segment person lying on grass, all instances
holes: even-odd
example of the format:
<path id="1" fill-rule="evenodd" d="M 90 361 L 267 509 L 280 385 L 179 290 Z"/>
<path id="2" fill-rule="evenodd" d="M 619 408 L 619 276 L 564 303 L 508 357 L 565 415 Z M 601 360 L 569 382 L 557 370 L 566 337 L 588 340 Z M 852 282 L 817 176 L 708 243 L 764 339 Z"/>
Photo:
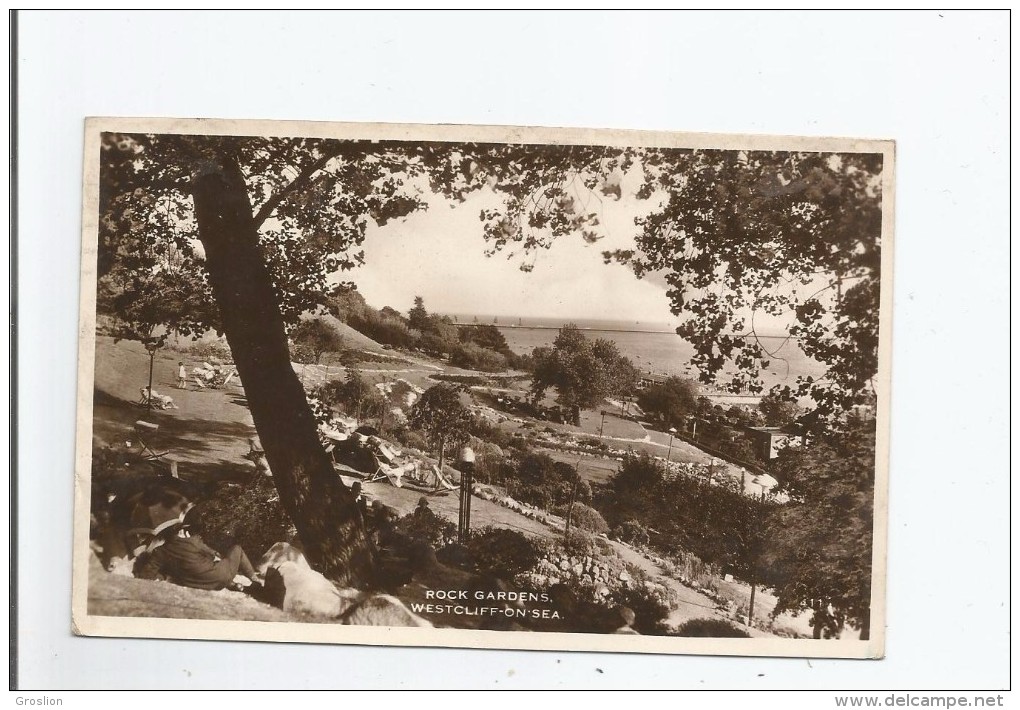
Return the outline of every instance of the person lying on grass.
<path id="1" fill-rule="evenodd" d="M 182 522 L 166 527 L 138 558 L 135 565 L 135 576 L 144 579 L 165 579 L 183 586 L 206 590 L 218 590 L 226 588 L 247 588 L 256 578 L 256 572 L 241 546 L 235 545 L 224 555 L 207 545 L 198 534 L 191 534 L 187 516 Z"/>

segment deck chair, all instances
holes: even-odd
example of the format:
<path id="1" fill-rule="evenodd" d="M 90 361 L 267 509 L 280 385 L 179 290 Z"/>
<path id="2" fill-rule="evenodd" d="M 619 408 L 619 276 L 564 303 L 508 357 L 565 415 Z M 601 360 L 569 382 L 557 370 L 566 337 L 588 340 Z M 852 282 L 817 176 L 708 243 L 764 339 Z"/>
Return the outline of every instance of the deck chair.
<path id="1" fill-rule="evenodd" d="M 385 479 L 392 485 L 399 488 L 403 487 L 402 479 L 404 475 L 414 469 L 415 464 L 413 462 L 398 466 L 390 466 L 382 462 L 376 456 L 375 460 L 377 465 L 376 471 L 367 479 L 368 483 Z"/>
<path id="2" fill-rule="evenodd" d="M 140 455 L 143 460 L 165 462 L 165 457 L 171 453 L 169 450 L 161 451 L 153 447 L 149 442 L 151 438 L 159 428 L 159 425 L 142 420 L 137 420 L 134 424 L 134 430 L 141 447 Z"/>
<path id="3" fill-rule="evenodd" d="M 151 393 L 151 400 L 153 405 L 161 409 L 177 409 L 177 406 L 171 397 L 164 395 L 153 389 Z M 150 395 L 148 386 L 140 388 L 140 398 L 138 403 L 141 407 L 149 405 Z"/>
<path id="4" fill-rule="evenodd" d="M 431 471 L 434 477 L 434 488 L 437 490 L 443 489 L 450 490 L 454 490 L 458 487 L 452 483 L 442 472 L 436 464 L 431 464 Z"/>

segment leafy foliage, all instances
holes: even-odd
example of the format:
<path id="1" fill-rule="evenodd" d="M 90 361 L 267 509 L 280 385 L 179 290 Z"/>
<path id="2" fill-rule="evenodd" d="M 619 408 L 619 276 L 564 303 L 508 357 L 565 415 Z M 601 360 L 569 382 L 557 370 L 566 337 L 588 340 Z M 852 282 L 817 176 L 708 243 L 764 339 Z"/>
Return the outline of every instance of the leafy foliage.
<path id="1" fill-rule="evenodd" d="M 533 372 L 532 395 L 537 401 L 549 387 L 557 389 L 557 401 L 561 406 L 588 409 L 598 406 L 607 396 L 631 392 L 638 380 L 638 371 L 627 357 L 620 354 L 614 342 L 604 339 L 589 340 L 576 325 L 569 324 L 561 328 L 551 348 L 536 348 L 533 352 Z"/>
<path id="2" fill-rule="evenodd" d="M 258 560 L 274 543 L 293 539 L 294 531 L 292 523 L 282 505 L 272 484 L 258 473 L 257 478 L 243 488 L 233 485 L 221 486 L 212 496 L 198 504 L 196 512 L 200 521 L 201 533 L 218 549 L 226 549 L 231 544 L 239 544 L 252 560 Z"/>
<path id="3" fill-rule="evenodd" d="M 575 526 L 579 529 L 588 531 L 597 534 L 605 533 L 609 531 L 609 525 L 598 511 L 591 507 L 582 503 L 576 502 L 570 512 L 571 526 Z"/>
<path id="4" fill-rule="evenodd" d="M 525 259 L 558 237 L 573 233 L 593 244 L 604 235 L 598 209 L 604 199 L 622 199 L 622 176 L 641 174 L 635 197 L 654 204 L 649 214 L 637 219 L 636 249 L 603 253 L 606 260 L 628 264 L 639 278 L 651 274 L 666 279 L 673 312 L 683 320 L 677 332 L 695 346 L 694 360 L 705 382 L 715 382 L 726 369 L 726 383 L 735 390 L 761 391 L 760 372 L 775 355 L 759 340 L 753 315 L 760 313 L 792 319 L 790 332 L 807 354 L 830 366 L 824 378 L 799 381 L 793 394 L 812 397 L 826 416 L 838 419 L 854 405 L 867 403 L 872 396 L 871 381 L 877 371 L 878 303 L 881 239 L 881 155 L 648 148 L 611 149 L 586 146 L 548 146 L 523 153 L 510 146 L 464 145 L 445 154 L 432 149 L 425 158 L 433 186 L 456 199 L 488 185 L 503 198 L 503 205 L 479 214 L 491 252 L 519 248 L 525 256 L 522 270 L 534 265 Z"/>
<path id="5" fill-rule="evenodd" d="M 509 495 L 522 502 L 547 510 L 552 510 L 557 506 L 562 506 L 568 504 L 576 476 L 574 469 L 570 465 L 554 461 L 547 453 L 528 451 L 515 451 L 502 460 L 502 464 L 494 469 L 493 482 L 505 487 Z"/>
<path id="6" fill-rule="evenodd" d="M 716 618 L 702 618 L 685 621 L 677 630 L 674 635 L 688 637 L 717 638 L 748 638 L 749 634 L 745 631 L 725 620 Z"/>
<path id="7" fill-rule="evenodd" d="M 422 431 L 431 445 L 435 447 L 442 461 L 445 456 L 447 446 L 466 443 L 472 418 L 469 411 L 460 400 L 460 388 L 449 384 L 442 383 L 427 389 L 411 408 L 409 424 L 413 427 Z"/>
<path id="8" fill-rule="evenodd" d="M 453 345 L 450 351 L 450 364 L 467 369 L 476 369 L 488 372 L 498 372 L 507 369 L 507 359 L 501 354 L 490 349 L 469 342 Z"/>
<path id="9" fill-rule="evenodd" d="M 635 615 L 635 620 L 632 627 L 641 634 L 650 635 L 663 633 L 662 624 L 669 615 L 675 602 L 674 593 L 667 587 L 655 584 L 649 586 L 642 582 L 632 586 L 620 587 L 615 590 L 612 598 L 614 602 L 631 609 Z"/>
<path id="10" fill-rule="evenodd" d="M 430 508 L 424 507 L 415 510 L 399 519 L 395 526 L 397 532 L 416 542 L 425 542 L 437 550 L 454 543 L 457 537 L 457 526 L 445 518 L 433 512 Z"/>
<path id="11" fill-rule="evenodd" d="M 363 419 L 380 416 L 386 405 L 386 400 L 377 389 L 368 383 L 357 368 L 349 365 L 345 380 L 332 380 L 325 383 L 312 392 L 313 396 L 331 409 L 338 409 L 348 415 Z"/>
<path id="12" fill-rule="evenodd" d="M 318 364 L 324 354 L 341 352 L 344 348 L 344 341 L 342 336 L 324 320 L 317 318 L 311 318 L 300 322 L 291 330 L 291 339 L 293 343 L 293 351 L 298 362 L 310 362 Z"/>
<path id="13" fill-rule="evenodd" d="M 473 532 L 468 540 L 467 549 L 476 571 L 506 579 L 510 579 L 522 572 L 534 567 L 545 551 L 542 541 L 527 536 L 513 529 L 490 526 Z"/>
<path id="14" fill-rule="evenodd" d="M 634 545 L 647 545 L 649 541 L 649 534 L 647 528 L 636 520 L 628 520 L 613 528 L 612 536 L 626 543 Z"/>
<path id="15" fill-rule="evenodd" d="M 875 419 L 852 419 L 847 433 L 818 441 L 807 447 L 786 449 L 780 453 L 777 476 L 800 501 L 776 510 L 772 516 L 766 568 L 777 592 L 777 612 L 815 609 L 815 621 L 833 628 L 848 620 L 867 634 L 870 622 L 875 454 Z"/>
<path id="16" fill-rule="evenodd" d="M 414 297 L 414 305 L 408 314 L 408 325 L 413 328 L 423 332 L 428 329 L 428 323 L 429 315 L 424 306 L 424 302 L 421 296 Z"/>
<path id="17" fill-rule="evenodd" d="M 618 473 L 610 479 L 599 497 L 599 508 L 612 526 L 637 523 L 649 530 L 656 531 L 649 542 L 666 554 L 678 547 L 693 553 L 706 562 L 729 566 L 747 579 L 758 575 L 762 549 L 765 542 L 765 517 L 775 504 L 768 502 L 764 503 L 743 495 L 734 487 L 715 485 L 683 475 L 667 476 L 664 465 L 645 455 L 628 457 Z"/>
<path id="18" fill-rule="evenodd" d="M 638 396 L 638 404 L 642 410 L 666 424 L 678 427 L 683 425 L 684 417 L 695 413 L 699 410 L 697 385 L 693 381 L 674 376 L 660 383 L 653 383 L 642 389 Z"/>
<path id="19" fill-rule="evenodd" d="M 877 346 L 881 213 L 879 156 L 721 151 L 695 151 L 679 160 L 660 151 L 646 156 L 641 163 L 649 181 L 669 185 L 663 209 L 639 221 L 644 232 L 637 238 L 638 254 L 629 261 L 638 274 L 664 269 L 675 314 L 688 317 L 678 331 L 695 346 L 694 362 L 709 381 L 729 360 L 739 368 L 729 383 L 738 389 L 761 390 L 758 375 L 771 356 L 756 335 L 753 312 L 796 316 L 790 331 L 807 354 L 830 366 L 824 381 L 803 380 L 796 389 L 796 395 L 809 395 L 830 414 L 867 401 L 871 379 L 877 371 Z"/>
<path id="20" fill-rule="evenodd" d="M 765 419 L 765 423 L 769 426 L 784 427 L 793 423 L 802 412 L 796 403 L 778 391 L 770 391 L 762 396 L 759 405 L 759 409 Z"/>

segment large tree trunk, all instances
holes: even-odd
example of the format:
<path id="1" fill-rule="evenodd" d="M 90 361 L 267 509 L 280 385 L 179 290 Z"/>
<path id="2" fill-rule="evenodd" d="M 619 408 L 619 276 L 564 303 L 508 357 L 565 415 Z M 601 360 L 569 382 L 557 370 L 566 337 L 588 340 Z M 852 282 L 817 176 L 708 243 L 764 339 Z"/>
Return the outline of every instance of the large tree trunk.
<path id="1" fill-rule="evenodd" d="M 299 379 L 292 368 L 284 323 L 270 274 L 259 250 L 257 230 L 243 175 L 233 154 L 210 155 L 193 179 L 193 193 L 199 237 L 205 249 L 209 280 L 220 311 L 222 323 L 281 502 L 295 525 L 311 565 L 339 584 L 361 586 L 371 583 L 374 570 L 373 553 L 357 505 L 335 472 L 318 438 L 315 421 Z"/>
<path id="2" fill-rule="evenodd" d="M 862 624 L 859 636 L 860 640 L 870 640 L 870 626 L 871 618 L 870 607 L 864 614 L 862 620 Z"/>

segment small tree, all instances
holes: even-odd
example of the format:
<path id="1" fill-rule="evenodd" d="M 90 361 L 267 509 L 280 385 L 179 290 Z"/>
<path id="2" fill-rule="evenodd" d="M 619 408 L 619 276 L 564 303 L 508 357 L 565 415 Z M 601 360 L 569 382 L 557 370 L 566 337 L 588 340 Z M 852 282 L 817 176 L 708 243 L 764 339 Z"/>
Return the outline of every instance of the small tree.
<path id="1" fill-rule="evenodd" d="M 444 465 L 447 446 L 462 444 L 468 440 L 471 421 L 471 414 L 461 401 L 459 388 L 445 383 L 436 385 L 425 391 L 411 409 L 409 420 L 411 426 L 424 432 L 430 444 L 437 449 L 440 470 Z"/>
<path id="2" fill-rule="evenodd" d="M 319 364 L 323 355 L 329 352 L 341 352 L 344 348 L 344 341 L 342 336 L 324 320 L 317 318 L 302 321 L 291 330 L 291 338 L 295 350 L 304 355 L 315 364 Z"/>
<path id="3" fill-rule="evenodd" d="M 315 396 L 327 406 L 341 408 L 346 414 L 355 416 L 359 421 L 363 418 L 378 416 L 385 409 L 386 402 L 383 396 L 365 380 L 357 368 L 350 366 L 344 381 L 332 380 L 324 384 L 315 391 Z"/>
<path id="4" fill-rule="evenodd" d="M 536 348 L 533 352 L 532 398 L 538 400 L 550 386 L 556 388 L 558 404 L 568 408 L 590 409 L 595 407 L 608 396 L 628 393 L 636 386 L 639 372 L 630 360 L 620 354 L 615 342 L 603 339 L 589 341 L 576 325 L 568 324 L 560 330 L 551 348 Z"/>
<path id="5" fill-rule="evenodd" d="M 424 332 L 428 329 L 429 323 L 429 315 L 424 305 L 422 296 L 416 296 L 414 300 L 414 305 L 408 313 L 408 323 L 411 328 Z"/>
<path id="6" fill-rule="evenodd" d="M 779 391 L 774 389 L 762 396 L 759 405 L 759 410 L 763 416 L 768 426 L 783 427 L 793 423 L 802 412 L 794 400 L 785 396 Z"/>
<path id="7" fill-rule="evenodd" d="M 638 403 L 643 411 L 672 426 L 682 426 L 684 416 L 694 414 L 698 408 L 698 387 L 693 381 L 674 376 L 662 382 L 650 385 L 642 390 L 638 396 Z"/>
<path id="8" fill-rule="evenodd" d="M 593 508 L 580 502 L 575 502 L 570 512 L 570 523 L 578 529 L 598 534 L 609 532 L 609 526 L 601 514 Z"/>

